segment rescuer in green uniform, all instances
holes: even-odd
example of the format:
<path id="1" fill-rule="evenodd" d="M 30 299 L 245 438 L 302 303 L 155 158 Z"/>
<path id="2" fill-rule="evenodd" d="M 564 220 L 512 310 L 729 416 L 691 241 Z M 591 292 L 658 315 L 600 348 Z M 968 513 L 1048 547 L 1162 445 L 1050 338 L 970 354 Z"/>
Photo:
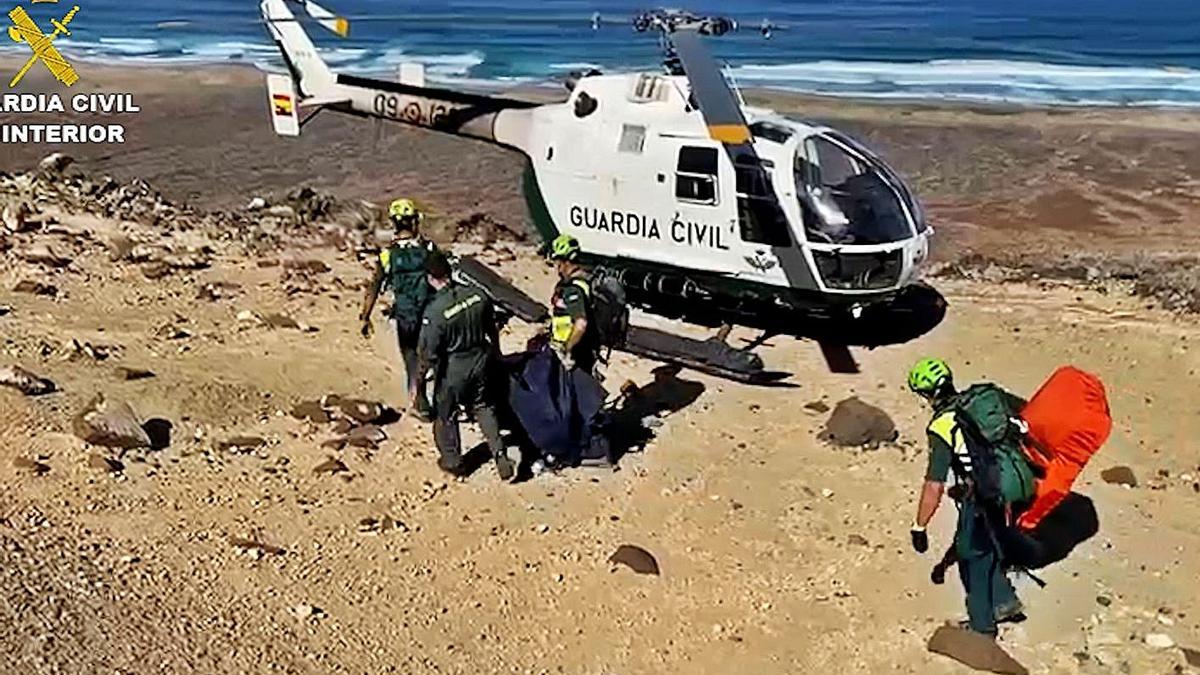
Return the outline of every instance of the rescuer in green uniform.
<path id="1" fill-rule="evenodd" d="M 945 362 L 937 359 L 923 359 L 909 373 L 909 388 L 926 400 L 934 408 L 934 416 L 928 427 L 929 458 L 917 513 L 911 536 L 914 549 L 921 554 L 928 550 L 927 526 L 939 507 L 947 480 L 953 475 L 955 483 L 950 492 L 959 510 L 954 542 L 960 578 L 965 591 L 968 615 L 967 628 L 990 637 L 996 637 L 998 623 L 1023 619 L 1023 608 L 1002 566 L 995 539 L 989 531 L 982 508 L 977 504 L 971 489 L 971 460 L 963 434 L 959 428 L 955 410 L 960 396 L 954 385 L 951 370 Z M 1014 417 L 1024 406 L 1025 400 L 1004 391 L 1008 407 Z"/>
<path id="2" fill-rule="evenodd" d="M 550 258 L 554 261 L 560 278 L 551 300 L 551 318 L 550 333 L 551 345 L 567 370 L 577 367 L 591 373 L 599 357 L 599 345 L 594 328 L 588 325 L 591 314 L 591 284 L 586 271 L 577 261 L 581 249 L 578 240 L 569 235 L 560 235 L 551 243 Z"/>
<path id="3" fill-rule="evenodd" d="M 433 293 L 426 278 L 425 265 L 426 257 L 437 248 L 421 236 L 419 229 L 422 215 L 410 199 L 399 199 L 392 202 L 389 208 L 389 216 L 395 231 L 394 241 L 379 253 L 372 280 L 368 287 L 359 318 L 362 325 L 361 331 L 364 337 L 369 337 L 372 330 L 370 316 L 380 292 L 386 287 L 392 290 L 394 298 L 389 316 L 395 323 L 398 344 L 406 372 L 406 385 L 411 412 L 424 421 L 431 419 L 431 408 L 427 398 L 423 373 L 418 370 L 417 348 L 423 313 Z"/>
<path id="4" fill-rule="evenodd" d="M 492 400 L 496 394 L 490 378 L 499 349 L 498 329 L 491 301 L 481 290 L 453 283 L 449 263 L 443 254 L 436 252 L 429 254 L 426 264 L 427 278 L 435 293 L 424 312 L 419 344 L 419 372 L 423 375 L 432 371 L 434 383 L 434 438 L 440 454 L 439 467 L 451 474 L 462 475 L 461 437 L 457 417 L 460 408 L 470 411 L 480 426 L 488 446 L 494 457 L 499 475 L 503 480 L 512 481 L 516 476 L 516 467 L 506 454 Z"/>

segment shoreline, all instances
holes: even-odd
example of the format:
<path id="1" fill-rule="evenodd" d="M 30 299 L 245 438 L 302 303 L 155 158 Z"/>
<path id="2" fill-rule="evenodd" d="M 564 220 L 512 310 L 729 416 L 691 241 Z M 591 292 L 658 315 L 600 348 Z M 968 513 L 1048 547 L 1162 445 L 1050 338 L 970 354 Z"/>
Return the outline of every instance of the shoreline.
<path id="1" fill-rule="evenodd" d="M 748 104 L 838 128 L 878 151 L 914 187 L 938 233 L 934 256 L 944 261 L 962 255 L 1045 257 L 1070 252 L 1123 255 L 1200 249 L 1200 112 L 1090 108 L 1072 109 L 843 99 L 756 90 L 747 92 Z M 54 150 L 72 155 L 90 172 L 146 181 L 169 198 L 204 208 L 240 208 L 256 196 L 272 196 L 307 186 L 342 197 L 383 203 L 399 195 L 414 195 L 437 218 L 455 221 L 481 214 L 519 229 L 528 216 L 520 188 L 525 158 L 501 147 L 421 129 L 327 113 L 307 125 L 301 138 L 279 138 L 272 133 L 262 72 L 251 64 L 132 67 L 88 63 L 80 69 L 81 81 L 69 91 L 35 68 L 16 92 L 131 93 L 142 112 L 116 115 L 0 113 L 0 123 L 123 123 L 127 142 L 117 145 L 0 144 L 0 170 L 23 171 Z M 509 94 L 545 100 L 565 95 L 565 89 L 514 87 Z"/>
<path id="2" fill-rule="evenodd" d="M 813 102 L 831 105 L 838 103 L 860 106 L 958 112 L 971 112 L 982 115 L 1005 115 L 1040 112 L 1049 114 L 1124 113 L 1162 114 L 1200 117 L 1200 99 L 1193 104 L 1125 103 L 1107 103 L 1039 102 L 1016 99 L 1010 101 L 963 97 L 912 96 L 884 94 L 878 96 L 844 95 L 804 91 L 775 85 L 749 86 L 736 85 L 748 99 L 790 100 L 795 103 Z M 96 55 L 80 55 L 64 50 L 72 61 L 103 69 L 180 73 L 229 70 L 251 72 L 262 78 L 270 71 L 251 61 L 234 59 L 218 61 L 200 59 L 168 61 L 128 57 L 109 59 Z M 476 93 L 515 94 L 562 90 L 561 81 L 568 73 L 561 73 L 558 80 L 551 76 L 536 82 L 523 82 L 508 84 L 501 80 L 483 80 L 468 78 L 436 78 L 430 81 L 438 86 Z M 13 63 L 24 63 L 23 57 L 0 51 L 0 66 L 7 68 Z M 394 76 L 393 72 L 380 70 L 355 73 L 386 80 Z M 481 86 L 484 81 L 490 82 L 492 86 Z M 613 71 L 609 74 L 638 71 Z"/>

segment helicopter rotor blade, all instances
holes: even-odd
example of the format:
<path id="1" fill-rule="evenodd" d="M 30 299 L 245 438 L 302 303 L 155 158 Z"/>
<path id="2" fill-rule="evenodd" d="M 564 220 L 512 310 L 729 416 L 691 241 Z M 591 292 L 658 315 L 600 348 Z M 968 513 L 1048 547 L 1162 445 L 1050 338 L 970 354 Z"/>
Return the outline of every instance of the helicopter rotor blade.
<path id="1" fill-rule="evenodd" d="M 750 142 L 751 134 L 737 97 L 729 86 L 717 62 L 704 44 L 700 32 L 694 29 L 682 28 L 671 34 L 670 38 L 692 87 L 692 93 L 708 127 L 711 138 L 727 145 L 742 145 Z"/>
<path id="2" fill-rule="evenodd" d="M 345 38 L 349 35 L 350 23 L 348 19 L 342 16 L 337 15 L 312 0 L 301 0 L 307 14 L 315 20 L 322 26 L 340 37 Z"/>

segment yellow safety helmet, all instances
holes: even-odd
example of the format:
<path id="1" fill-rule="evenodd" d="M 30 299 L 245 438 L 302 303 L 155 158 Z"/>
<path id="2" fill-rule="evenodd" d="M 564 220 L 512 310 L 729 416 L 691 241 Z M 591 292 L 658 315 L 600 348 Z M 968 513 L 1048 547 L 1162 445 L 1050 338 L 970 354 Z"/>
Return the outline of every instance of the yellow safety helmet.
<path id="1" fill-rule="evenodd" d="M 413 200 L 405 198 L 394 200 L 389 207 L 389 216 L 393 223 L 398 225 L 403 224 L 413 224 L 420 222 L 422 215 Z"/>

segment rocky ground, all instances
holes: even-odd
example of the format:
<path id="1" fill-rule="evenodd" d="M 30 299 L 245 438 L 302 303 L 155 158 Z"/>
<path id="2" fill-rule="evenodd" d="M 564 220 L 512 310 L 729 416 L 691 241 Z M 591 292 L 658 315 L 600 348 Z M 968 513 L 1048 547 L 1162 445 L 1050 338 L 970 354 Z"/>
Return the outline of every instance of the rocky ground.
<path id="1" fill-rule="evenodd" d="M 488 465 L 464 481 L 450 481 L 436 471 L 428 429 L 387 409 L 403 407 L 394 351 L 387 332 L 364 342 L 353 321 L 378 210 L 314 193 L 278 195 L 232 211 L 204 212 L 167 201 L 146 184 L 109 181 L 50 158 L 39 169 L 3 178 L 5 249 L 0 295 L 5 387 L 0 387 L 0 515 L 0 650 L 10 672 L 730 672 L 960 672 L 961 667 L 924 649 L 935 628 L 961 611 L 958 587 L 930 585 L 926 560 L 907 550 L 907 527 L 922 466 L 924 412 L 901 386 L 905 365 L 923 353 L 943 353 L 969 378 L 994 378 L 1028 393 L 1058 364 L 1071 362 L 1099 373 L 1108 382 L 1118 429 L 1079 487 L 1099 505 L 1102 532 L 1045 575 L 1048 589 L 1022 588 L 1032 619 L 1003 633 L 1002 644 L 1034 673 L 1172 672 L 1195 664 L 1200 640 L 1200 605 L 1194 591 L 1200 535 L 1191 516 L 1200 500 L 1200 461 L 1194 451 L 1198 330 L 1192 318 L 1149 305 L 1119 283 L 1105 292 L 1032 276 L 1006 283 L 962 274 L 938 281 L 953 308 L 945 324 L 917 344 L 858 353 L 864 375 L 830 375 L 813 345 L 777 339 L 762 352 L 769 363 L 796 371 L 795 388 L 753 389 L 620 356 L 609 370 L 611 382 L 634 381 L 643 391 L 629 406 L 650 419 L 656 437 L 612 471 L 583 470 L 502 486 Z M 549 292 L 550 274 L 525 247 L 497 236 L 453 245 L 477 254 L 538 295 Z M 647 575 L 611 558 L 624 545 L 652 555 Z M 935 548 L 949 539 L 952 514 L 942 512 L 934 529 Z M 513 324 L 504 339 L 514 349 L 533 329 Z"/>
<path id="2" fill-rule="evenodd" d="M 1020 586 L 1031 619 L 1002 633 L 1002 646 L 1033 673 L 1168 673 L 1200 670 L 1199 526 L 1200 477 L 1195 276 L 1194 122 L 1176 113 L 1065 113 L 875 106 L 789 99 L 771 103 L 842 123 L 882 147 L 921 187 L 939 232 L 939 265 L 932 280 L 951 302 L 946 322 L 916 343 L 857 353 L 861 375 L 830 374 L 815 345 L 777 338 L 761 350 L 769 366 L 793 371 L 792 387 L 754 389 L 620 355 L 608 369 L 611 390 L 630 380 L 641 390 L 622 405 L 654 436 L 611 471 L 585 469 L 502 486 L 488 465 L 461 482 L 439 474 L 428 428 L 406 418 L 394 345 L 385 329 L 364 341 L 354 320 L 384 199 L 415 193 L 430 207 L 433 235 L 459 252 L 475 253 L 539 298 L 550 293 L 551 274 L 520 240 L 519 161 L 483 146 L 399 129 L 372 138 L 358 120 L 322 119 L 293 144 L 269 138 L 260 84 L 240 68 L 159 74 L 96 68 L 85 81 L 137 90 L 146 107 L 121 154 L 85 149 L 77 166 L 33 148 L 0 149 L 0 437 L 0 672 L 799 673 L 963 673 L 965 668 L 926 649 L 934 630 L 962 613 L 959 587 L 928 581 L 936 556 L 911 553 L 907 531 L 923 467 L 926 412 L 902 387 L 906 367 L 921 355 L 942 354 L 966 380 L 992 379 L 1027 395 L 1059 364 L 1074 363 L 1105 379 L 1116 421 L 1113 438 L 1077 486 L 1098 505 L 1101 532 L 1043 575 L 1049 587 Z M 935 552 L 949 542 L 953 513 L 947 506 L 930 529 Z M 503 334 L 508 349 L 519 347 L 534 328 L 514 323 Z"/>

